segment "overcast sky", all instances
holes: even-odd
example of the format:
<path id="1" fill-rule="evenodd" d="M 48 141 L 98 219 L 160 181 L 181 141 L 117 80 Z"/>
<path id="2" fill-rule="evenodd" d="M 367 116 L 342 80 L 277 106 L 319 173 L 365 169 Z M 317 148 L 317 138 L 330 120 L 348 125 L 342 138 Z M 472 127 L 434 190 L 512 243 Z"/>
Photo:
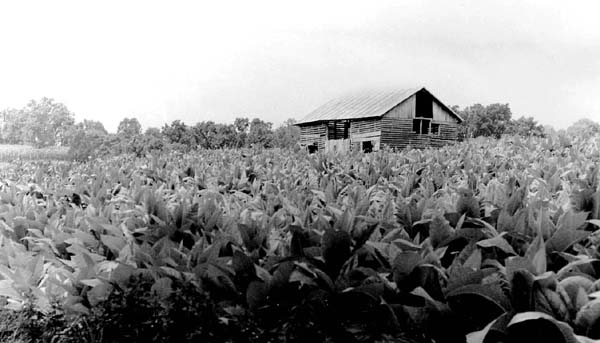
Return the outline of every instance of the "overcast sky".
<path id="1" fill-rule="evenodd" d="M 467 106 L 476 103 L 509 103 L 515 117 L 532 116 L 541 123 L 563 128 L 582 117 L 600 121 L 600 2 L 454 1 L 304 1 L 209 1 L 205 2 L 103 1 L 4 1 L 0 3 L 0 109 L 11 107 L 21 108 L 31 99 L 50 97 L 67 105 L 78 119 L 101 120 L 109 131 L 114 131 L 123 117 L 137 117 L 144 127 L 161 126 L 178 118 L 189 124 L 207 120 L 230 123 L 237 117 L 256 117 L 278 124 L 288 118 L 298 119 L 333 97 L 356 90 L 423 85 L 448 105 Z"/>

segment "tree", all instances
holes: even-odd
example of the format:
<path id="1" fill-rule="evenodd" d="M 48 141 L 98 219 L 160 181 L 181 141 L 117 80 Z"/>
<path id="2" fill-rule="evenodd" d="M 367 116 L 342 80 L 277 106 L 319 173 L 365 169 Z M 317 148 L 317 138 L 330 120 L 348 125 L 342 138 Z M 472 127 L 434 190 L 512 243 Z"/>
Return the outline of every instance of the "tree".
<path id="1" fill-rule="evenodd" d="M 185 150 L 189 150 L 197 145 L 197 140 L 195 136 L 194 130 L 179 120 L 175 120 L 169 125 L 165 124 L 162 129 L 162 134 L 168 143 L 180 145 Z"/>
<path id="2" fill-rule="evenodd" d="M 127 137 L 131 138 L 141 134 L 141 125 L 136 118 L 124 118 L 119 124 L 117 130 L 117 135 L 123 137 Z"/>
<path id="3" fill-rule="evenodd" d="M 566 129 L 568 135 L 573 136 L 583 136 L 588 137 L 600 133 L 600 124 L 591 120 L 587 118 L 583 118 L 578 120 Z"/>
<path id="4" fill-rule="evenodd" d="M 100 132 L 94 130 L 85 132 L 82 128 L 70 131 L 69 151 L 70 156 L 76 160 L 81 161 L 86 161 L 92 158 L 94 158 L 102 154 L 101 149 L 108 134 L 100 134 Z M 121 151 L 116 152 L 120 153 Z"/>
<path id="5" fill-rule="evenodd" d="M 102 137 L 107 135 L 108 133 L 101 122 L 92 120 L 85 119 L 84 121 L 71 126 L 65 135 L 66 137 L 65 144 L 72 147 L 78 140 L 80 136 L 91 138 L 92 137 Z"/>
<path id="6" fill-rule="evenodd" d="M 300 139 L 300 127 L 293 125 L 297 122 L 291 118 L 286 121 L 274 131 L 273 136 L 274 136 L 273 143 L 274 147 L 285 148 L 292 148 L 296 147 Z"/>
<path id="7" fill-rule="evenodd" d="M 151 127 L 146 130 L 144 134 L 145 143 L 144 143 L 147 151 L 157 150 L 161 150 L 164 146 L 164 138 L 162 134 L 158 128 L 153 128 Z"/>
<path id="8" fill-rule="evenodd" d="M 74 116 L 63 103 L 56 103 L 53 99 L 44 97 L 38 101 L 32 100 L 22 109 L 5 109 L 0 114 L 3 124 L 1 128 L 1 136 L 3 142 L 13 144 L 29 144 L 38 147 L 57 145 L 66 145 L 69 139 L 68 135 L 74 123 Z"/>
<path id="9" fill-rule="evenodd" d="M 236 143 L 235 147 L 240 148 L 246 145 L 247 132 L 250 124 L 250 122 L 248 118 L 236 118 L 233 125 L 234 125 L 236 133 Z"/>
<path id="10" fill-rule="evenodd" d="M 136 118 L 124 118 L 119 124 L 117 129 L 116 140 L 110 135 L 112 137 L 106 137 L 103 144 L 105 149 L 109 145 L 113 153 L 127 153 L 136 152 L 135 144 L 139 144 L 141 133 L 141 125 Z"/>
<path id="11" fill-rule="evenodd" d="M 200 122 L 192 127 L 193 133 L 196 140 L 200 146 L 206 149 L 212 149 L 217 148 L 215 143 L 215 139 L 217 134 L 217 130 L 214 122 L 210 121 L 205 122 Z"/>
<path id="12" fill-rule="evenodd" d="M 147 153 L 152 151 L 159 150 L 163 149 L 165 143 L 161 131 L 157 128 L 148 128 L 142 135 L 135 136 L 128 148 L 128 152 L 132 152 L 139 157 L 143 156 Z"/>
<path id="13" fill-rule="evenodd" d="M 247 144 L 254 146 L 268 148 L 272 146 L 273 135 L 272 128 L 272 123 L 268 122 L 265 122 L 258 118 L 254 118 L 250 123 L 249 130 L 247 137 Z"/>
<path id="14" fill-rule="evenodd" d="M 216 132 L 216 145 L 220 148 L 235 148 L 237 144 L 238 140 L 236 129 L 233 124 L 218 124 Z"/>
<path id="15" fill-rule="evenodd" d="M 55 103 L 53 99 L 44 97 L 39 101 L 31 100 L 21 112 L 25 117 L 25 125 L 22 131 L 23 142 L 38 147 L 57 145 L 65 145 L 68 139 L 66 134 L 74 123 L 74 116 L 63 103 Z"/>
<path id="16" fill-rule="evenodd" d="M 92 120 L 85 119 L 84 121 L 71 126 L 67 134 L 67 143 L 69 147 L 69 153 L 73 159 L 81 161 L 87 161 L 88 159 L 96 157 L 102 154 L 101 150 L 105 143 L 108 133 L 101 122 Z M 123 151 L 114 151 L 121 148 L 117 144 L 113 149 L 109 149 L 114 153 L 120 153 Z"/>
<path id="17" fill-rule="evenodd" d="M 92 120 L 84 119 L 84 121 L 77 124 L 75 125 L 81 127 L 85 132 L 90 133 L 94 133 L 100 135 L 107 135 L 108 133 L 104 126 L 101 122 Z"/>
<path id="18" fill-rule="evenodd" d="M 518 135 L 523 136 L 529 136 L 544 137 L 544 130 L 543 126 L 538 124 L 532 117 L 521 117 L 516 120 L 512 120 L 507 127 L 506 133 Z"/>
<path id="19" fill-rule="evenodd" d="M 2 142 L 9 144 L 23 144 L 23 132 L 25 128 L 25 116 L 22 112 L 22 110 L 12 109 L 4 109 L 0 114 L 1 117 L 4 123 L 2 126 L 1 131 Z"/>
<path id="20" fill-rule="evenodd" d="M 217 124 L 211 121 L 203 122 L 198 123 L 193 127 L 196 138 L 199 145 L 204 148 L 209 149 L 231 148 L 236 146 L 237 139 L 235 126 L 230 124 Z"/>
<path id="21" fill-rule="evenodd" d="M 477 104 L 470 106 L 461 111 L 459 109 L 458 113 L 464 120 L 459 129 L 459 138 L 466 138 L 482 136 L 490 136 L 498 138 L 504 133 L 509 125 L 510 125 L 512 113 L 508 104 L 502 104 L 496 103 L 484 107 L 482 104 Z"/>

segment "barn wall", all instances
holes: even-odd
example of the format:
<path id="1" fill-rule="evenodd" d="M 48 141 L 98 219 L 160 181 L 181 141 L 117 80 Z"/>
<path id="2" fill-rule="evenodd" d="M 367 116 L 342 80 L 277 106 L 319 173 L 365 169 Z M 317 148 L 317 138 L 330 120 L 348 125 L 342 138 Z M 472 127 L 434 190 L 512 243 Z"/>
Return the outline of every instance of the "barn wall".
<path id="1" fill-rule="evenodd" d="M 380 141 L 382 146 L 386 146 L 397 149 L 403 149 L 410 145 L 412 148 L 438 147 L 454 143 L 457 139 L 457 124 L 439 121 L 434 120 L 432 124 L 439 124 L 439 135 L 429 134 L 417 134 L 413 133 L 412 128 L 413 123 L 411 119 L 393 119 L 384 117 L 381 121 L 381 136 Z"/>
<path id="2" fill-rule="evenodd" d="M 325 143 L 325 151 L 330 152 L 347 152 L 350 148 L 350 140 L 348 139 L 336 139 L 334 140 L 326 140 Z"/>
<path id="3" fill-rule="evenodd" d="M 433 119 L 434 121 L 443 122 L 449 122 L 453 123 L 457 121 L 457 119 L 448 112 L 440 105 L 435 101 L 433 101 Z"/>
<path id="4" fill-rule="evenodd" d="M 400 104 L 399 104 L 393 108 L 384 115 L 385 118 L 389 118 L 404 119 L 414 118 L 416 101 L 416 97 L 413 93 L 413 95 Z"/>
<path id="5" fill-rule="evenodd" d="M 300 126 L 301 131 L 300 140 L 301 145 L 304 146 L 313 145 L 311 144 L 317 143 L 319 151 L 325 149 L 325 142 L 327 138 L 327 126 L 321 122 L 316 124 L 306 125 Z"/>
<path id="6" fill-rule="evenodd" d="M 372 145 L 374 151 L 381 147 L 386 146 L 399 149 L 409 146 L 417 148 L 432 147 L 440 147 L 456 141 L 458 134 L 458 119 L 426 90 L 421 90 L 390 110 L 381 117 L 343 120 L 331 120 L 324 122 L 301 125 L 301 145 L 306 146 L 316 143 L 319 150 L 327 150 L 343 151 L 350 147 L 354 149 L 361 149 L 368 145 Z M 418 94 L 422 103 L 420 117 L 428 117 L 424 121 L 431 120 L 428 132 L 423 126 L 424 135 L 413 132 L 413 120 L 416 114 L 417 98 Z M 429 102 L 432 108 L 427 107 Z"/>
<path id="7" fill-rule="evenodd" d="M 381 122 L 380 118 L 368 119 L 369 118 L 361 120 L 355 121 L 350 122 L 350 136 L 351 148 L 354 150 L 360 150 L 363 142 L 372 142 L 373 146 L 373 151 L 378 150 L 380 145 L 381 131 Z"/>
<path id="8" fill-rule="evenodd" d="M 367 134 L 380 131 L 381 129 L 381 122 L 380 118 L 370 118 L 372 119 L 367 118 L 367 119 L 358 120 L 350 122 L 350 135 L 355 136 L 363 134 Z"/>

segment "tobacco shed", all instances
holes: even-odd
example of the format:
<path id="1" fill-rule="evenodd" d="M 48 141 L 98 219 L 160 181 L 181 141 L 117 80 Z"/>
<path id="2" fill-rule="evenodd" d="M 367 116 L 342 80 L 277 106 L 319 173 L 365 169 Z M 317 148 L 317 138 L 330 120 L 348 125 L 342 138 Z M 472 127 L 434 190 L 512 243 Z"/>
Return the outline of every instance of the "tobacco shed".
<path id="1" fill-rule="evenodd" d="M 384 146 L 397 149 L 403 149 L 409 146 L 416 148 L 439 147 L 456 141 L 458 125 L 462 122 L 462 118 L 423 87 L 393 91 L 367 92 L 349 95 L 329 101 L 304 117 L 296 124 L 301 130 L 301 144 L 311 152 L 319 150 L 332 151 L 342 151 L 350 149 L 360 149 L 367 152 L 378 150 Z"/>

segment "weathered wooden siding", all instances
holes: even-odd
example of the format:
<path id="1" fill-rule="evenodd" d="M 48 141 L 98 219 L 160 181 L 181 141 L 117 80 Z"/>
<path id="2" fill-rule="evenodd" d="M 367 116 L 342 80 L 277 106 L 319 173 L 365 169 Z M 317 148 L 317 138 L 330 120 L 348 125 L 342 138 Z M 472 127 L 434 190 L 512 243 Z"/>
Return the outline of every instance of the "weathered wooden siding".
<path id="1" fill-rule="evenodd" d="M 351 149 L 355 151 L 359 151 L 362 150 L 362 146 L 363 142 L 368 141 L 369 141 L 373 144 L 372 149 L 372 151 L 377 151 L 379 150 L 381 146 L 381 142 L 380 137 L 373 137 L 369 139 L 362 141 L 352 141 L 351 145 Z"/>
<path id="2" fill-rule="evenodd" d="M 362 148 L 361 144 L 364 142 L 369 141 L 373 143 L 373 151 L 379 150 L 381 133 L 381 122 L 380 118 L 368 118 L 362 120 L 352 121 L 350 124 L 350 137 L 351 146 L 352 150 L 361 150 Z"/>
<path id="3" fill-rule="evenodd" d="M 449 122 L 453 123 L 457 122 L 457 119 L 449 113 L 441 106 L 435 101 L 433 101 L 433 120 L 437 122 Z"/>
<path id="4" fill-rule="evenodd" d="M 300 140 L 301 145 L 304 146 L 313 145 L 311 144 L 317 143 L 318 149 L 322 151 L 325 147 L 325 142 L 327 139 L 327 126 L 321 122 L 317 124 L 309 125 L 305 125 L 300 127 L 301 131 Z"/>
<path id="5" fill-rule="evenodd" d="M 369 118 L 361 120 L 353 121 L 350 124 L 350 136 L 361 134 L 373 132 L 381 130 L 381 122 L 380 118 Z"/>
<path id="6" fill-rule="evenodd" d="M 332 152 L 345 152 L 349 150 L 350 148 L 350 140 L 348 139 L 338 139 L 334 140 L 329 140 L 325 141 L 325 151 Z"/>
<path id="7" fill-rule="evenodd" d="M 416 97 L 417 96 L 413 95 L 407 99 L 393 108 L 384 115 L 384 117 L 388 118 L 405 119 L 414 118 L 415 114 L 415 105 Z"/>
<path id="8" fill-rule="evenodd" d="M 396 119 L 383 117 L 381 121 L 381 136 L 380 141 L 382 146 L 386 146 L 397 149 L 403 149 L 410 145 L 412 148 L 438 147 L 454 143 L 457 138 L 457 125 L 454 123 L 442 122 L 433 120 L 432 124 L 439 124 L 439 134 L 417 134 L 412 131 L 413 119 Z"/>
<path id="9" fill-rule="evenodd" d="M 374 119 L 368 119 L 357 121 L 353 121 L 350 125 L 350 141 L 355 142 L 370 141 L 378 139 L 381 135 L 381 121 L 378 117 Z"/>
<path id="10" fill-rule="evenodd" d="M 343 124 L 323 123 L 301 126 L 301 134 L 300 141 L 301 145 L 306 146 L 316 143 L 320 151 L 344 151 L 350 147 L 354 150 L 361 150 L 363 142 L 372 142 L 374 152 L 385 146 L 397 149 L 403 149 L 409 146 L 414 148 L 439 147 L 449 144 L 453 144 L 457 139 L 457 126 L 456 122 L 450 122 L 434 119 L 430 125 L 438 125 L 438 133 L 422 134 L 413 133 L 413 119 L 400 119 L 383 117 L 352 121 L 349 126 L 349 139 L 342 139 L 332 140 L 335 129 L 337 137 L 342 137 Z"/>

